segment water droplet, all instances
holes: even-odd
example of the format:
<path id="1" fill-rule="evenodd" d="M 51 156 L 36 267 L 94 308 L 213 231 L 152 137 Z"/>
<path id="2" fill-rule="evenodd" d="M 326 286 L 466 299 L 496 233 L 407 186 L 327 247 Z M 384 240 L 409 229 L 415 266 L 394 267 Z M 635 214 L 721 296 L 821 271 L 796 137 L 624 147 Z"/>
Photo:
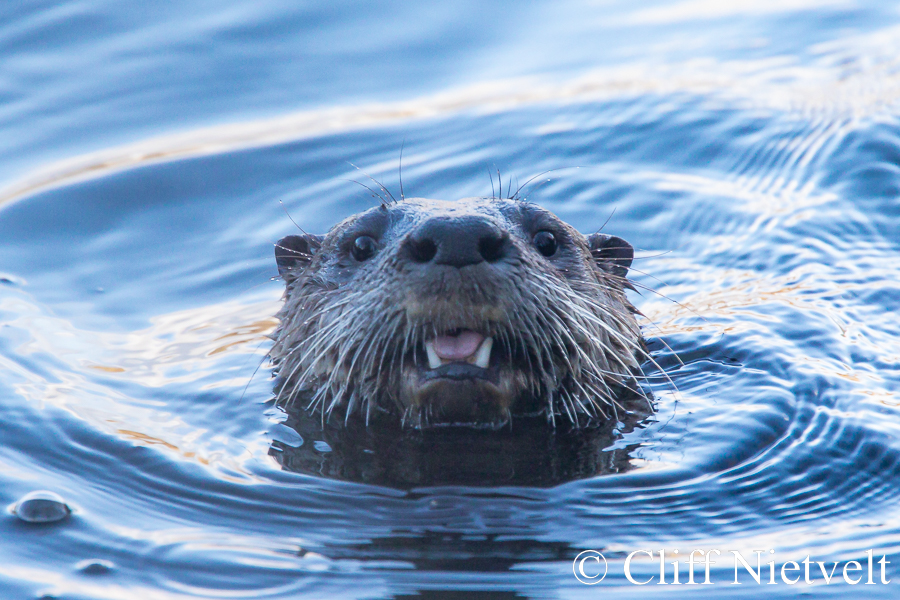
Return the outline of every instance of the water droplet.
<path id="1" fill-rule="evenodd" d="M 76 564 L 75 569 L 86 575 L 103 575 L 108 573 L 114 569 L 114 565 L 111 561 L 100 559 L 87 559 Z"/>
<path id="2" fill-rule="evenodd" d="M 65 518 L 72 512 L 60 495 L 49 491 L 39 490 L 28 493 L 17 502 L 13 510 L 14 514 L 23 521 L 31 523 L 47 523 L 59 521 Z"/>

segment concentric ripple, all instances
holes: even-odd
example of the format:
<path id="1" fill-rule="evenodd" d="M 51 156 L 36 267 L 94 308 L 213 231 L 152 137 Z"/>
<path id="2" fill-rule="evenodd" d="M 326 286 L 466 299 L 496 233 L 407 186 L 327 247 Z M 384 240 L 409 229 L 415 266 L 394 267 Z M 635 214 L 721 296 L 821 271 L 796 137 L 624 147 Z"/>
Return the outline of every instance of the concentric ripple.
<path id="1" fill-rule="evenodd" d="M 16 133 L 10 120 L 33 116 L 36 137 L 0 144 L 6 164 L 0 190 L 0 495 L 9 507 L 32 490 L 53 490 L 73 511 L 63 522 L 36 526 L 9 516 L 0 523 L 0 588 L 11 598 L 452 598 L 451 590 L 476 598 L 636 596 L 663 591 L 681 597 L 760 597 L 756 585 L 638 589 L 623 577 L 624 558 L 637 549 L 773 551 L 778 560 L 865 561 L 867 549 L 900 563 L 900 209 L 900 15 L 880 7 L 837 2 L 685 2 L 638 9 L 622 4 L 520 9 L 507 37 L 473 46 L 459 71 L 475 70 L 477 79 L 431 72 L 456 56 L 448 44 L 408 63 L 428 85 L 406 83 L 379 69 L 378 57 L 399 52 L 387 17 L 365 12 L 340 20 L 326 10 L 267 3 L 232 20 L 191 21 L 171 34 L 215 53 L 250 47 L 264 57 L 275 51 L 232 22 L 269 23 L 271 36 L 315 61 L 314 47 L 332 61 L 335 81 L 314 105 L 284 101 L 289 91 L 245 93 L 274 103 L 272 110 L 202 113 L 190 78 L 160 86 L 184 101 L 158 105 L 104 69 L 115 60 L 86 61 L 114 100 L 99 104 L 94 91 L 72 96 L 100 124 L 98 143 L 67 140 L 44 95 L 0 110 L 0 129 Z M 657 413 L 586 432 L 545 431 L 348 434 L 275 408 L 266 355 L 281 292 L 271 244 L 298 225 L 315 233 L 370 205 L 368 174 L 399 192 L 400 148 L 405 195 L 451 199 L 492 193 L 492 186 L 515 187 L 542 172 L 523 193 L 588 234 L 602 228 L 640 249 L 631 272 L 654 362 L 645 366 Z M 329 44 L 290 46 L 279 18 L 292 22 L 353 23 L 373 79 L 363 79 Z M 13 49 L 66 20 L 53 10 L 22 21 L 11 8 L 0 42 Z M 115 130 L 116 119 L 100 114 L 129 92 L 145 104 L 158 127 Z M 610 576 L 593 589 L 577 583 L 570 561 L 585 548 L 605 553 Z M 857 597 L 858 587 L 823 585 L 764 587 L 765 597 Z M 455 9 L 410 37 L 424 43 L 477 11 L 454 3 Z M 101 19 L 99 43 L 112 58 L 136 43 L 109 33 L 119 27 Z M 170 58 L 132 67 L 143 73 L 165 72 Z M 866 586 L 865 597 L 893 598 L 891 586 Z M 734 573 L 724 560 L 713 571 L 723 583 Z M 635 567 L 644 579 L 659 568 L 645 561 Z M 37 153 L 44 137 L 55 141 L 54 152 Z M 211 96 L 215 81 L 203 77 L 198 89 Z M 16 78 L 32 62 L 11 61 Z M 364 93 L 341 86 L 356 76 Z M 173 132 L 182 107 L 189 124 Z M 58 11 L 87 19 L 75 5 Z"/>

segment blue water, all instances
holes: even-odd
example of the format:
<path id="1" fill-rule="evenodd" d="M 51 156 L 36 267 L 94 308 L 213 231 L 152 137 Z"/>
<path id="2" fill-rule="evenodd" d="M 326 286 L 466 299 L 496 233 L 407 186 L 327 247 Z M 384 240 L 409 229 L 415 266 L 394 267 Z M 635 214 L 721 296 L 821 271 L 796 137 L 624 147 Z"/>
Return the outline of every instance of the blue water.
<path id="1" fill-rule="evenodd" d="M 425 8 L 409 3 L 191 1 L 177 3 L 8 1 L 0 9 L 0 500 L 6 507 L 35 489 L 59 493 L 74 510 L 63 522 L 38 525 L 21 522 L 9 511 L 0 520 L 0 597 L 73 599 L 296 598 L 742 598 L 749 597 L 896 598 L 900 576 L 900 136 L 900 6 L 877 2 L 784 0 L 745 2 L 446 2 Z M 561 453 L 551 476 L 493 471 L 444 482 L 440 455 L 420 484 L 364 473 L 368 458 L 344 453 L 315 429 L 300 431 L 272 401 L 272 381 L 265 357 L 283 285 L 275 277 L 272 243 L 296 228 L 318 232 L 373 203 L 362 170 L 396 191 L 401 146 L 405 195 L 451 199 L 490 193 L 498 171 L 514 184 L 547 170 L 526 195 L 587 233 L 602 227 L 639 249 L 632 275 L 643 291 L 631 298 L 646 316 L 642 326 L 667 374 L 650 384 L 659 412 L 598 449 L 614 468 L 575 470 Z M 735 586 L 728 549 L 753 559 L 756 548 L 777 560 L 860 561 L 887 556 L 892 584 L 848 585 L 839 574 L 827 586 L 813 564 L 814 585 L 756 585 L 745 572 Z M 711 585 L 633 585 L 623 575 L 625 556 L 637 549 L 687 553 L 696 548 L 723 551 Z M 596 586 L 584 586 L 573 576 L 572 559 L 586 548 L 605 553 L 610 574 Z M 658 575 L 657 565 L 635 561 L 636 579 Z"/>

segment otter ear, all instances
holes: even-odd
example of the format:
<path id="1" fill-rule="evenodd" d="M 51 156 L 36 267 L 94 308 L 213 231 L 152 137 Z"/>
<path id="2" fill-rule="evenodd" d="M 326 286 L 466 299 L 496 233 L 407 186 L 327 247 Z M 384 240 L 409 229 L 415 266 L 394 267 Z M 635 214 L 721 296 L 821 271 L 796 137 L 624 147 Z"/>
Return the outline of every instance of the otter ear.
<path id="1" fill-rule="evenodd" d="M 598 233 L 587 236 L 587 240 L 593 257 L 598 266 L 604 270 L 622 278 L 626 277 L 628 269 L 632 263 L 634 255 L 633 247 L 627 242 L 621 238 L 614 236 Z"/>
<path id="2" fill-rule="evenodd" d="M 293 235 L 284 237 L 275 244 L 275 256 L 279 274 L 288 282 L 295 277 L 299 269 L 308 265 L 315 253 L 321 246 L 324 236 L 311 234 Z"/>

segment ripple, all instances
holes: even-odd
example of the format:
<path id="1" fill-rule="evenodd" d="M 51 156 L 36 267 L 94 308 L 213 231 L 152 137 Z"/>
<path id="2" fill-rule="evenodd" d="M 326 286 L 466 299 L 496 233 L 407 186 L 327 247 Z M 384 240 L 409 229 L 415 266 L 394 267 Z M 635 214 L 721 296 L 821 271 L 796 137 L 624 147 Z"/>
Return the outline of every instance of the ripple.
<path id="1" fill-rule="evenodd" d="M 775 549 L 780 561 L 812 555 L 829 562 L 900 551 L 897 480 L 900 476 L 900 269 L 898 243 L 900 29 L 886 18 L 866 29 L 859 10 L 837 1 L 824 14 L 807 2 L 718 5 L 694 0 L 609 15 L 656 32 L 672 26 L 692 32 L 733 21 L 749 36 L 758 27 L 788 38 L 799 15 L 849 21 L 860 33 L 827 29 L 832 41 L 781 51 L 742 37 L 737 51 L 661 51 L 648 40 L 620 44 L 632 55 L 579 68 L 425 92 L 402 89 L 383 103 L 362 98 L 270 118 L 207 126 L 186 121 L 184 131 L 55 161 L 6 183 L 0 225 L 10 241 L 0 251 L 0 402 L 4 414 L 0 474 L 8 504 L 34 489 L 56 489 L 79 516 L 40 531 L 11 517 L 2 521 L 1 586 L 23 597 L 383 597 L 461 589 L 546 597 L 586 595 L 571 579 L 571 560 L 580 549 L 601 548 L 617 570 L 634 549 Z M 394 187 L 401 146 L 405 189 L 434 198 L 487 194 L 499 167 L 505 186 L 554 168 L 525 192 L 585 232 L 603 227 L 642 248 L 632 273 L 656 366 L 646 367 L 657 413 L 582 436 L 515 429 L 512 438 L 371 436 L 362 442 L 275 409 L 265 354 L 279 304 L 270 243 L 293 228 L 276 197 L 301 226 L 315 232 L 370 204 L 365 194 L 339 180 L 359 176 L 347 159 Z M 632 598 L 635 588 L 612 576 L 604 593 Z M 756 593 L 718 587 L 710 597 Z"/>
<path id="2" fill-rule="evenodd" d="M 793 131 L 765 142 L 770 150 L 749 149 L 744 153 L 750 163 L 737 169 L 754 182 L 750 188 L 766 191 L 794 180 L 783 176 L 786 163 L 804 169 L 835 134 L 853 131 L 862 117 L 886 114 L 900 99 L 899 27 L 890 27 L 818 47 L 824 57 L 818 63 L 800 64 L 791 58 L 719 62 L 708 59 L 665 65 L 634 64 L 593 71 L 565 82 L 547 81 L 532 77 L 490 81 L 391 104 L 368 104 L 325 108 L 259 121 L 222 125 L 148 140 L 67 159 L 31 172 L 0 190 L 0 206 L 46 190 L 153 163 L 221 153 L 345 131 L 387 126 L 475 111 L 481 113 L 510 111 L 540 104 L 594 101 L 624 96 L 630 98 L 650 94 L 671 95 L 685 93 L 798 114 L 822 111 L 829 115 L 849 115 L 844 119 L 821 120 L 801 136 Z M 747 171 L 763 173 L 748 176 Z"/>

